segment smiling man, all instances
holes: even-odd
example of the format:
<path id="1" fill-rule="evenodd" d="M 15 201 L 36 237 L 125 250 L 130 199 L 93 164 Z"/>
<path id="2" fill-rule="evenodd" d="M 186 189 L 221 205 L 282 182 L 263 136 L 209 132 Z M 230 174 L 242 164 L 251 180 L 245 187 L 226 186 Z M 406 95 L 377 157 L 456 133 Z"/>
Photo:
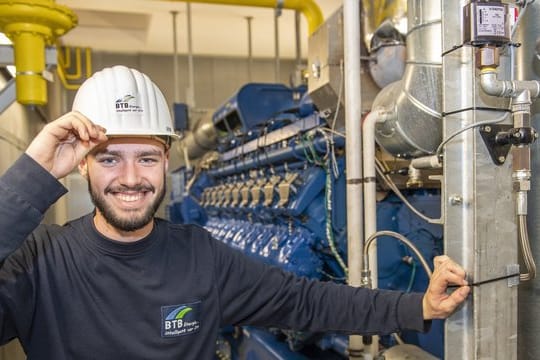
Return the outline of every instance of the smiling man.
<path id="1" fill-rule="evenodd" d="M 88 186 L 92 201 L 96 208 L 96 213 L 94 220 L 96 228 L 103 234 L 115 240 L 124 240 L 128 238 L 139 239 L 150 233 L 153 224 L 152 220 L 165 195 L 165 175 L 168 165 L 168 154 L 166 144 L 155 139 L 135 138 L 125 138 L 113 138 L 105 144 L 97 146 L 79 165 L 79 171 L 88 181 Z"/>
<path id="2" fill-rule="evenodd" d="M 430 319 L 447 317 L 465 300 L 469 292 L 463 269 L 446 256 L 434 258 L 435 268 L 426 294 L 416 294 L 358 288 L 304 279 L 255 261 L 211 238 L 208 232 L 197 226 L 173 224 L 153 216 L 163 199 L 170 144 L 176 138 L 165 99 L 154 83 L 144 74 L 121 65 L 98 72 L 82 85 L 74 101 L 73 111 L 46 125 L 19 159 L 0 179 L 0 344 L 18 337 L 29 359 L 212 359 L 219 328 L 227 324 L 267 326 L 314 331 L 337 331 L 362 334 L 386 334 L 405 329 L 426 331 Z M 40 225 L 44 212 L 67 191 L 59 181 L 77 167 L 87 180 L 95 211 L 64 225 Z M 458 288 L 447 294 L 448 284 L 458 284 Z"/>

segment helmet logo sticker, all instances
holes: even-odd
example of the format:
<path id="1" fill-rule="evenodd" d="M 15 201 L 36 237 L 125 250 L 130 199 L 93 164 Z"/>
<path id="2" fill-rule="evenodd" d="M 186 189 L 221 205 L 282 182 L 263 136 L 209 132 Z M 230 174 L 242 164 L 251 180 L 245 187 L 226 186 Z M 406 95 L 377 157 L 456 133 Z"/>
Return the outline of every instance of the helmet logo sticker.
<path id="1" fill-rule="evenodd" d="M 138 104 L 137 98 L 132 95 L 128 94 L 120 98 L 115 101 L 116 112 L 123 112 L 121 113 L 127 112 L 140 113 L 144 111 L 142 107 Z"/>

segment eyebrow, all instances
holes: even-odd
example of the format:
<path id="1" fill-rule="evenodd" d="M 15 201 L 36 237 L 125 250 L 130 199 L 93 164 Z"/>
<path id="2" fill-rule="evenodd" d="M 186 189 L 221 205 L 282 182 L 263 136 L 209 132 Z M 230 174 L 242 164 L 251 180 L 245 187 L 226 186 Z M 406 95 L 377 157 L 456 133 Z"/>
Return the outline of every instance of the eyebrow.
<path id="1" fill-rule="evenodd" d="M 154 156 L 162 156 L 163 152 L 159 150 L 142 150 L 140 151 L 136 151 L 135 153 L 137 157 Z M 121 156 L 122 156 L 123 152 L 121 151 L 103 149 L 95 153 L 94 156 L 104 155 Z"/>

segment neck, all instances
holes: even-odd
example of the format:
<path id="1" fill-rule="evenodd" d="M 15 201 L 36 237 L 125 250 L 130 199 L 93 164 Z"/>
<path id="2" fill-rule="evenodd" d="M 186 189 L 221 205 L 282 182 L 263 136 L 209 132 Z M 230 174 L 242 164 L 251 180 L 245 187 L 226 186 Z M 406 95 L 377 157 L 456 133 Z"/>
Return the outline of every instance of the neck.
<path id="1" fill-rule="evenodd" d="M 116 241 L 125 242 L 134 242 L 144 238 L 149 235 L 153 228 L 154 222 L 152 221 L 145 225 L 141 228 L 133 231 L 125 231 L 117 228 L 108 223 L 106 220 L 97 209 L 94 218 L 94 224 L 99 233 L 108 238 Z"/>

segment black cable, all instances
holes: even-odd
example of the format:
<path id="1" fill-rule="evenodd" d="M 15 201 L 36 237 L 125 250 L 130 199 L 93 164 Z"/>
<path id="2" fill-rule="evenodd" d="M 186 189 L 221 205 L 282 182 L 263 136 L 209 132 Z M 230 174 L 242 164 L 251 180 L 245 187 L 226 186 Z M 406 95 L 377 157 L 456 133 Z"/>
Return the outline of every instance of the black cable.
<path id="1" fill-rule="evenodd" d="M 520 273 L 515 273 L 513 274 L 507 275 L 494 278 L 486 280 L 475 282 L 468 284 L 468 286 L 479 286 L 485 284 L 494 282 L 515 277 L 519 277 Z M 450 288 L 457 288 L 462 286 L 460 285 L 450 285 L 446 288 L 452 289 Z"/>

